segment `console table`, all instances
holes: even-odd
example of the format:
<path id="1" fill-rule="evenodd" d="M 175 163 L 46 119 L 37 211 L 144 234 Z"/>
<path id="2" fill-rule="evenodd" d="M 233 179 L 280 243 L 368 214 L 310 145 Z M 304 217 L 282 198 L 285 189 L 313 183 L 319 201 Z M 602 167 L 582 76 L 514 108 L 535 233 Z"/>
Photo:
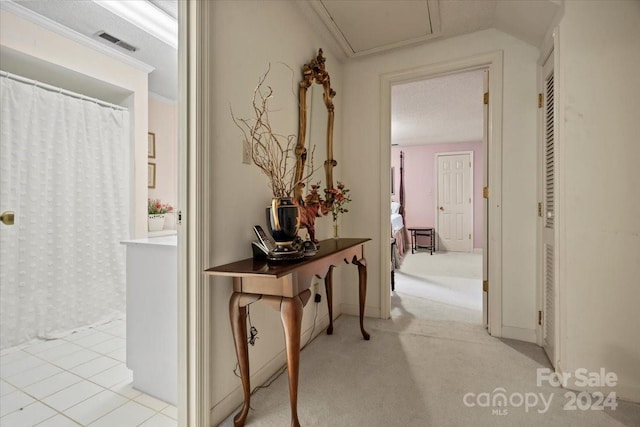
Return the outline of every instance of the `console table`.
<path id="1" fill-rule="evenodd" d="M 316 255 L 297 262 L 277 263 L 269 263 L 265 260 L 251 258 L 207 269 L 204 274 L 219 276 L 228 276 L 233 278 L 233 293 L 230 300 L 229 311 L 237 358 L 241 375 L 244 398 L 242 409 L 234 418 L 235 427 L 244 426 L 250 407 L 250 377 L 246 323 L 247 313 L 247 305 L 259 300 L 263 301 L 280 313 L 285 335 L 291 414 L 291 426 L 298 427 L 297 402 L 301 325 L 303 310 L 311 295 L 310 287 L 313 277 L 324 278 L 330 322 L 326 334 L 332 334 L 333 328 L 332 305 L 332 276 L 333 268 L 343 262 L 357 266 L 359 275 L 359 310 L 360 330 L 365 340 L 370 340 L 370 335 L 364 329 L 363 322 L 366 293 L 367 272 L 364 254 L 364 243 L 371 239 L 365 238 L 338 238 L 320 241 L 320 247 Z"/>
<path id="2" fill-rule="evenodd" d="M 435 249 L 435 229 L 432 227 L 409 227 L 408 229 L 411 234 L 411 244 L 412 254 L 416 252 L 419 249 L 425 249 L 429 250 L 432 256 Z M 431 242 L 427 246 L 419 245 L 416 238 L 420 236 L 429 237 Z"/>

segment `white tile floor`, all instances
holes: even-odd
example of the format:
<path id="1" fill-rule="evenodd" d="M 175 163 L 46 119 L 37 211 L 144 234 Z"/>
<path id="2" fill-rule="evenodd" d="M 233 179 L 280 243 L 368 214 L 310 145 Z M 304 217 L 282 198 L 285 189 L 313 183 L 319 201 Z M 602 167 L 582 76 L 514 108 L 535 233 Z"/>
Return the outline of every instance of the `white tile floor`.
<path id="1" fill-rule="evenodd" d="M 5 350 L 0 355 L 0 427 L 52 427 L 81 426 L 132 427 L 136 426 L 151 427 L 177 427 L 177 411 L 175 407 L 136 390 L 131 386 L 132 373 L 125 365 L 126 350 L 125 345 L 126 324 L 124 320 L 117 320 L 102 325 L 69 335 L 61 339 L 40 342 Z"/>

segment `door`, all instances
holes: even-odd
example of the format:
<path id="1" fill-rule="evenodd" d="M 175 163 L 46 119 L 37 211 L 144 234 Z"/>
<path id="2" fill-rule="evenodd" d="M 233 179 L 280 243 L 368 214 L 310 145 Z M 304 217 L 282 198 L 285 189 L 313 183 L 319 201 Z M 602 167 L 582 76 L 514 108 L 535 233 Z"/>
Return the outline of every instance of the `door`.
<path id="1" fill-rule="evenodd" d="M 437 154 L 437 181 L 438 187 L 437 216 L 438 220 L 437 229 L 440 250 L 448 251 L 471 252 L 473 248 L 472 237 L 473 233 L 472 198 L 472 152 Z"/>
<path id="2" fill-rule="evenodd" d="M 556 318 L 555 313 L 557 297 L 556 273 L 555 268 L 556 253 L 555 249 L 556 231 L 555 211 L 556 165 L 555 140 L 556 142 L 554 91 L 553 54 L 551 54 L 543 67 L 543 103 L 541 103 L 542 111 L 541 177 L 542 201 L 539 207 L 540 225 L 542 229 L 541 261 L 542 315 L 538 317 L 542 328 L 542 345 L 551 362 L 555 367 L 555 330 Z"/>

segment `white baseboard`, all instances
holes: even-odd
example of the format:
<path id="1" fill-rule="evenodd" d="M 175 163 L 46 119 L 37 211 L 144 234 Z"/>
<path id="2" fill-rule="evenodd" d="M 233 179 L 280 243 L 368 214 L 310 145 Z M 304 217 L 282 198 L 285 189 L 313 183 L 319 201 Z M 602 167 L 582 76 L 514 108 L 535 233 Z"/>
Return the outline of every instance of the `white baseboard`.
<path id="1" fill-rule="evenodd" d="M 231 415 L 242 403 L 244 398 L 240 379 L 238 379 L 238 386 L 224 398 L 213 406 L 210 411 L 210 417 L 211 425 L 218 425 Z M 286 349 L 283 349 L 258 370 L 251 373 L 250 381 L 252 389 L 267 382 L 274 374 L 286 364 Z M 314 337 L 324 332 L 329 323 L 329 318 L 328 313 L 318 320 L 314 332 Z M 313 325 L 301 334 L 301 341 L 302 345 L 306 344 L 312 331 Z"/>
<path id="2" fill-rule="evenodd" d="M 606 394 L 612 392 L 616 392 L 616 399 L 636 403 L 640 403 L 640 387 L 637 385 L 633 385 L 623 382 L 619 378 L 615 387 L 579 387 L 575 385 L 574 372 L 569 371 L 570 376 L 566 387 L 561 387 L 564 389 L 580 392 L 584 391 L 589 393 L 600 392 Z M 555 370 L 560 374 L 564 375 L 565 371 L 559 367 Z"/>
<path id="3" fill-rule="evenodd" d="M 472 252 L 476 254 L 482 254 L 483 252 L 483 248 L 473 248 L 473 251 Z"/>
<path id="4" fill-rule="evenodd" d="M 340 305 L 341 313 L 354 316 L 359 316 L 359 305 L 355 304 L 350 304 L 344 303 Z M 381 318 L 381 311 L 379 307 L 365 306 L 365 317 Z"/>
<path id="5" fill-rule="evenodd" d="M 527 342 L 536 343 L 536 333 L 535 329 L 529 329 L 516 327 L 506 326 L 502 325 L 502 338 L 513 339 Z"/>

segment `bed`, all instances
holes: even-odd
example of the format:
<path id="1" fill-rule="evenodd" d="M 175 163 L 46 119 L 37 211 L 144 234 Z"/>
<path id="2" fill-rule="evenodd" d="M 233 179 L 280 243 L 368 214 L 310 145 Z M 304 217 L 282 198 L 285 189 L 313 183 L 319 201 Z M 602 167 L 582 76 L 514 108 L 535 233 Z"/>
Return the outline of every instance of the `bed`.
<path id="1" fill-rule="evenodd" d="M 404 154 L 401 150 L 400 158 L 399 202 L 391 201 L 391 214 L 390 218 L 391 236 L 391 285 L 393 291 L 395 287 L 394 278 L 395 269 L 400 267 L 405 252 L 406 232 L 404 213 Z"/>
<path id="2" fill-rule="evenodd" d="M 403 216 L 400 213 L 401 204 L 398 202 L 391 202 L 391 214 L 390 218 L 391 226 L 391 235 L 392 239 L 395 239 L 397 251 L 400 258 L 404 255 L 404 239 L 403 237 L 405 225 Z"/>

